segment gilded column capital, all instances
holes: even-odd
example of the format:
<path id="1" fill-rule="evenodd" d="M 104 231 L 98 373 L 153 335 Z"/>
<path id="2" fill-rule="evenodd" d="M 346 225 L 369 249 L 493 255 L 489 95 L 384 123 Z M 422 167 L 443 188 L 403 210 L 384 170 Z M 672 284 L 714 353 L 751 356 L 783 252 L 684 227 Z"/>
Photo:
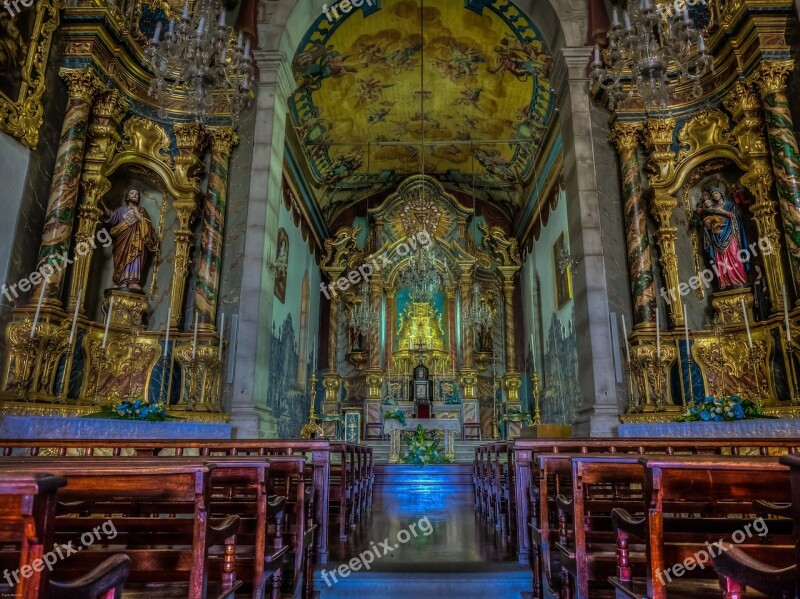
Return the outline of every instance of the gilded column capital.
<path id="1" fill-rule="evenodd" d="M 233 147 L 239 144 L 239 136 L 229 127 L 205 127 L 205 135 L 210 145 L 212 152 L 216 154 L 222 154 L 226 156 L 230 156 Z"/>
<path id="2" fill-rule="evenodd" d="M 760 102 L 752 83 L 740 81 L 738 81 L 723 100 L 723 105 L 733 116 L 737 122 L 742 114 L 760 109 Z"/>
<path id="3" fill-rule="evenodd" d="M 200 125 L 196 122 L 189 122 L 185 123 L 178 123 L 172 126 L 176 139 L 176 145 L 182 154 L 188 154 L 200 156 L 205 145 L 206 138 L 202 133 Z"/>
<path id="4" fill-rule="evenodd" d="M 95 118 L 106 119 L 118 125 L 129 109 L 130 104 L 121 92 L 117 89 L 113 89 L 100 93 L 98 98 L 93 107 Z"/>
<path id="5" fill-rule="evenodd" d="M 764 132 L 764 124 L 761 112 L 761 102 L 753 84 L 738 81 L 723 101 L 724 106 L 733 116 L 736 125 L 732 131 L 742 151 L 752 157 L 759 155 L 764 155 L 768 152 Z"/>
<path id="6" fill-rule="evenodd" d="M 665 181 L 671 176 L 674 170 L 675 154 L 671 149 L 676 123 L 676 119 L 648 119 L 642 133 L 642 138 L 649 155 L 647 162 L 648 166 L 654 175 L 655 181 Z"/>
<path id="7" fill-rule="evenodd" d="M 773 93 L 785 91 L 788 76 L 794 69 L 793 63 L 787 62 L 765 61 L 760 66 L 753 77 L 753 81 L 761 93 L 762 99 Z"/>
<path id="8" fill-rule="evenodd" d="M 91 104 L 92 100 L 97 94 L 106 88 L 91 69 L 73 69 L 61 68 L 58 75 L 66 82 L 70 99 L 79 99 Z"/>
<path id="9" fill-rule="evenodd" d="M 616 148 L 619 153 L 626 149 L 634 149 L 638 146 L 639 140 L 642 130 L 642 123 L 638 122 L 623 122 L 617 121 L 612 127 L 609 136 L 609 140 Z"/>

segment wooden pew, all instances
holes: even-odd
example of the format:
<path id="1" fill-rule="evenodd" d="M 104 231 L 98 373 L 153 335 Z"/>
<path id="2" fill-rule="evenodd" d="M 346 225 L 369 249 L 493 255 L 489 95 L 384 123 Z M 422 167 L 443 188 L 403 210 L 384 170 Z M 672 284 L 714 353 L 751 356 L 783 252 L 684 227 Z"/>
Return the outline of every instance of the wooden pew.
<path id="1" fill-rule="evenodd" d="M 514 474 L 510 482 L 514 489 L 510 500 L 513 504 L 515 517 L 512 521 L 513 529 L 511 537 L 516 540 L 517 556 L 520 562 L 529 563 L 531 546 L 529 525 L 532 489 L 538 486 L 538 467 L 535 456 L 546 453 L 571 453 L 582 454 L 595 453 L 686 454 L 719 454 L 724 453 L 735 455 L 753 449 L 759 456 L 774 453 L 793 453 L 800 448 L 800 439 L 720 439 L 704 440 L 633 438 L 620 439 L 515 439 L 509 449 Z M 480 459 L 476 453 L 476 463 Z M 487 484 L 484 478 L 483 485 Z"/>
<path id="2" fill-rule="evenodd" d="M 371 502 L 374 473 L 372 465 L 372 449 L 366 446 L 352 444 L 344 442 L 331 442 L 331 454 L 338 457 L 338 461 L 331 466 L 331 483 L 330 494 L 332 506 L 338 508 L 337 514 L 340 540 L 346 540 L 348 536 L 348 529 L 355 526 L 366 513 L 367 507 Z"/>
<path id="3" fill-rule="evenodd" d="M 769 543 L 763 543 L 753 537 L 753 531 L 760 533 L 758 524 L 759 500 L 777 504 L 790 500 L 788 468 L 778 463 L 778 458 L 760 457 L 704 456 L 670 457 L 640 457 L 644 470 L 644 497 L 647 513 L 641 518 L 634 517 L 621 508 L 613 511 L 618 540 L 618 575 L 609 578 L 619 599 L 630 598 L 667 599 L 668 588 L 671 597 L 689 597 L 720 596 L 715 583 L 711 586 L 697 579 L 717 576 L 710 567 L 710 557 L 732 544 L 759 560 L 775 552 L 775 546 L 789 546 L 793 541 L 788 532 L 790 522 L 779 519 L 768 520 Z M 646 563 L 646 580 L 637 580 L 631 575 L 629 547 L 632 540 L 644 544 Z M 700 560 L 703 567 L 699 567 L 694 555 L 705 554 Z M 683 522 L 684 528 L 676 527 L 675 522 Z"/>
<path id="4" fill-rule="evenodd" d="M 67 478 L 69 484 L 58 494 L 64 514 L 55 519 L 56 537 L 66 532 L 73 541 L 75 534 L 98 529 L 101 522 L 111 520 L 118 543 L 126 541 L 125 552 L 131 559 L 130 579 L 134 582 L 166 582 L 189 581 L 187 598 L 194 599 L 210 597 L 228 598 L 242 583 L 236 580 L 234 556 L 235 538 L 239 523 L 238 515 L 229 517 L 217 525 L 211 525 L 209 517 L 210 481 L 215 465 L 203 460 L 184 458 L 163 459 L 130 457 L 123 460 L 103 458 L 65 459 L 41 458 L 36 465 Z M 86 571 L 88 566 L 119 552 L 98 540 L 56 564 L 55 571 L 62 576 L 74 576 Z M 122 506 L 135 505 L 130 515 L 100 517 L 75 515 L 75 511 L 93 514 L 104 513 L 94 506 L 105 503 Z M 30 471 L 32 463 L 30 458 L 7 458 L 2 461 L 2 469 L 19 473 Z M 177 513 L 181 512 L 180 505 L 194 504 L 193 517 L 151 518 L 158 514 L 170 515 L 173 504 Z M 218 561 L 222 579 L 218 586 L 207 583 L 206 577 L 211 565 Z M 225 559 L 211 560 L 208 550 L 217 545 L 225 545 Z"/>
<path id="5" fill-rule="evenodd" d="M 318 527 L 315 537 L 315 557 L 321 564 L 327 561 L 327 544 L 329 513 L 330 463 L 330 442 L 326 440 L 314 440 L 302 439 L 294 440 L 244 439 L 207 441 L 164 439 L 146 440 L 118 439 L 114 440 L 96 439 L 0 440 L 0 452 L 1 456 L 24 455 L 38 456 L 43 453 L 64 457 L 79 454 L 89 457 L 96 455 L 124 456 L 131 452 L 143 456 L 163 454 L 208 456 L 271 455 L 307 456 L 307 481 L 314 489 L 315 522 Z"/>
<path id="6" fill-rule="evenodd" d="M 71 582 L 62 582 L 50 581 L 51 596 L 55 599 L 122 599 L 122 590 L 130 570 L 130 558 L 124 554 L 119 554 L 109 558 L 85 576 Z"/>

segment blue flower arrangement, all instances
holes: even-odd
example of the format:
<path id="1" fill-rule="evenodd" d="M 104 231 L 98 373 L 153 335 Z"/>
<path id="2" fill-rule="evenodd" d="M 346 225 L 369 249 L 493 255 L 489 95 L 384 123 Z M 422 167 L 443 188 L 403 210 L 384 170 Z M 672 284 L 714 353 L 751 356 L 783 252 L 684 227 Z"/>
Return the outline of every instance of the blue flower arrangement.
<path id="1" fill-rule="evenodd" d="M 753 418 L 766 417 L 761 406 L 752 401 L 735 395 L 717 397 L 709 396 L 697 401 L 683 414 L 676 420 L 680 422 L 699 421 L 732 421 Z"/>
<path id="2" fill-rule="evenodd" d="M 399 410 L 389 411 L 384 414 L 384 421 L 392 419 L 398 420 L 404 427 L 406 424 L 406 415 L 403 411 Z"/>
<path id="3" fill-rule="evenodd" d="M 151 403 L 139 397 L 135 397 L 113 406 L 103 406 L 100 412 L 94 413 L 85 417 L 149 421 L 163 421 L 169 419 L 178 419 L 178 418 L 168 415 L 164 405 L 160 403 Z"/>

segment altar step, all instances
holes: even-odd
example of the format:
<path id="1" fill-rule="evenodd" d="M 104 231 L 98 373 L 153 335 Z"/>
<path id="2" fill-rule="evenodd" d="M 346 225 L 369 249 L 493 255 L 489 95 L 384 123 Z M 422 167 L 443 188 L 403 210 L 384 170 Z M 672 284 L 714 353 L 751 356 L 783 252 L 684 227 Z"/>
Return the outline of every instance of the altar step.
<path id="1" fill-rule="evenodd" d="M 420 466 L 405 464 L 375 464 L 375 491 L 394 493 L 400 490 L 399 487 L 423 487 L 433 488 L 446 486 L 454 492 L 458 492 L 473 487 L 473 468 L 471 464 L 448 464 Z"/>
<path id="2" fill-rule="evenodd" d="M 474 460 L 475 446 L 485 443 L 485 441 L 477 441 L 469 440 L 467 441 L 457 440 L 454 447 L 455 453 L 455 464 L 472 464 Z M 389 462 L 390 444 L 389 440 L 370 440 L 362 442 L 372 448 L 374 463 L 379 464 L 385 464 Z"/>
<path id="3" fill-rule="evenodd" d="M 404 564 L 395 571 L 365 572 L 361 570 L 345 578 L 337 577 L 337 583 L 332 583 L 330 572 L 338 563 L 325 564 L 331 586 L 324 582 L 321 569 L 315 572 L 314 586 L 319 592 L 320 599 L 350 599 L 354 597 L 374 599 L 394 599 L 398 597 L 412 597 L 416 599 L 441 599 L 445 598 L 474 599 L 522 599 L 531 587 L 531 571 L 527 565 L 512 563 L 470 563 L 468 572 L 463 564 L 431 564 L 431 571 L 420 571 L 420 566 L 416 564 L 413 570 Z"/>

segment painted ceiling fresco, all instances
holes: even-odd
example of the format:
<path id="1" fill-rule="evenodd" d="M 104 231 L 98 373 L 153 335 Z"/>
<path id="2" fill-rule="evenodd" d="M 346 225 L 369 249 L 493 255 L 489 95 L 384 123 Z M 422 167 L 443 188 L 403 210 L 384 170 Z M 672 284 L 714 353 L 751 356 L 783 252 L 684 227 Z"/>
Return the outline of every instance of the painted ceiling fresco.
<path id="1" fill-rule="evenodd" d="M 323 15 L 306 34 L 292 62 L 297 87 L 290 103 L 291 114 L 311 172 L 319 189 L 337 189 L 351 181 L 368 179 L 385 180 L 415 173 L 442 174 L 455 172 L 482 188 L 522 188 L 531 180 L 533 159 L 554 107 L 549 80 L 552 61 L 539 31 L 523 13 L 507 0 L 425 0 L 421 15 L 419 0 L 381 0 L 376 7 L 358 9 L 332 25 Z"/>

